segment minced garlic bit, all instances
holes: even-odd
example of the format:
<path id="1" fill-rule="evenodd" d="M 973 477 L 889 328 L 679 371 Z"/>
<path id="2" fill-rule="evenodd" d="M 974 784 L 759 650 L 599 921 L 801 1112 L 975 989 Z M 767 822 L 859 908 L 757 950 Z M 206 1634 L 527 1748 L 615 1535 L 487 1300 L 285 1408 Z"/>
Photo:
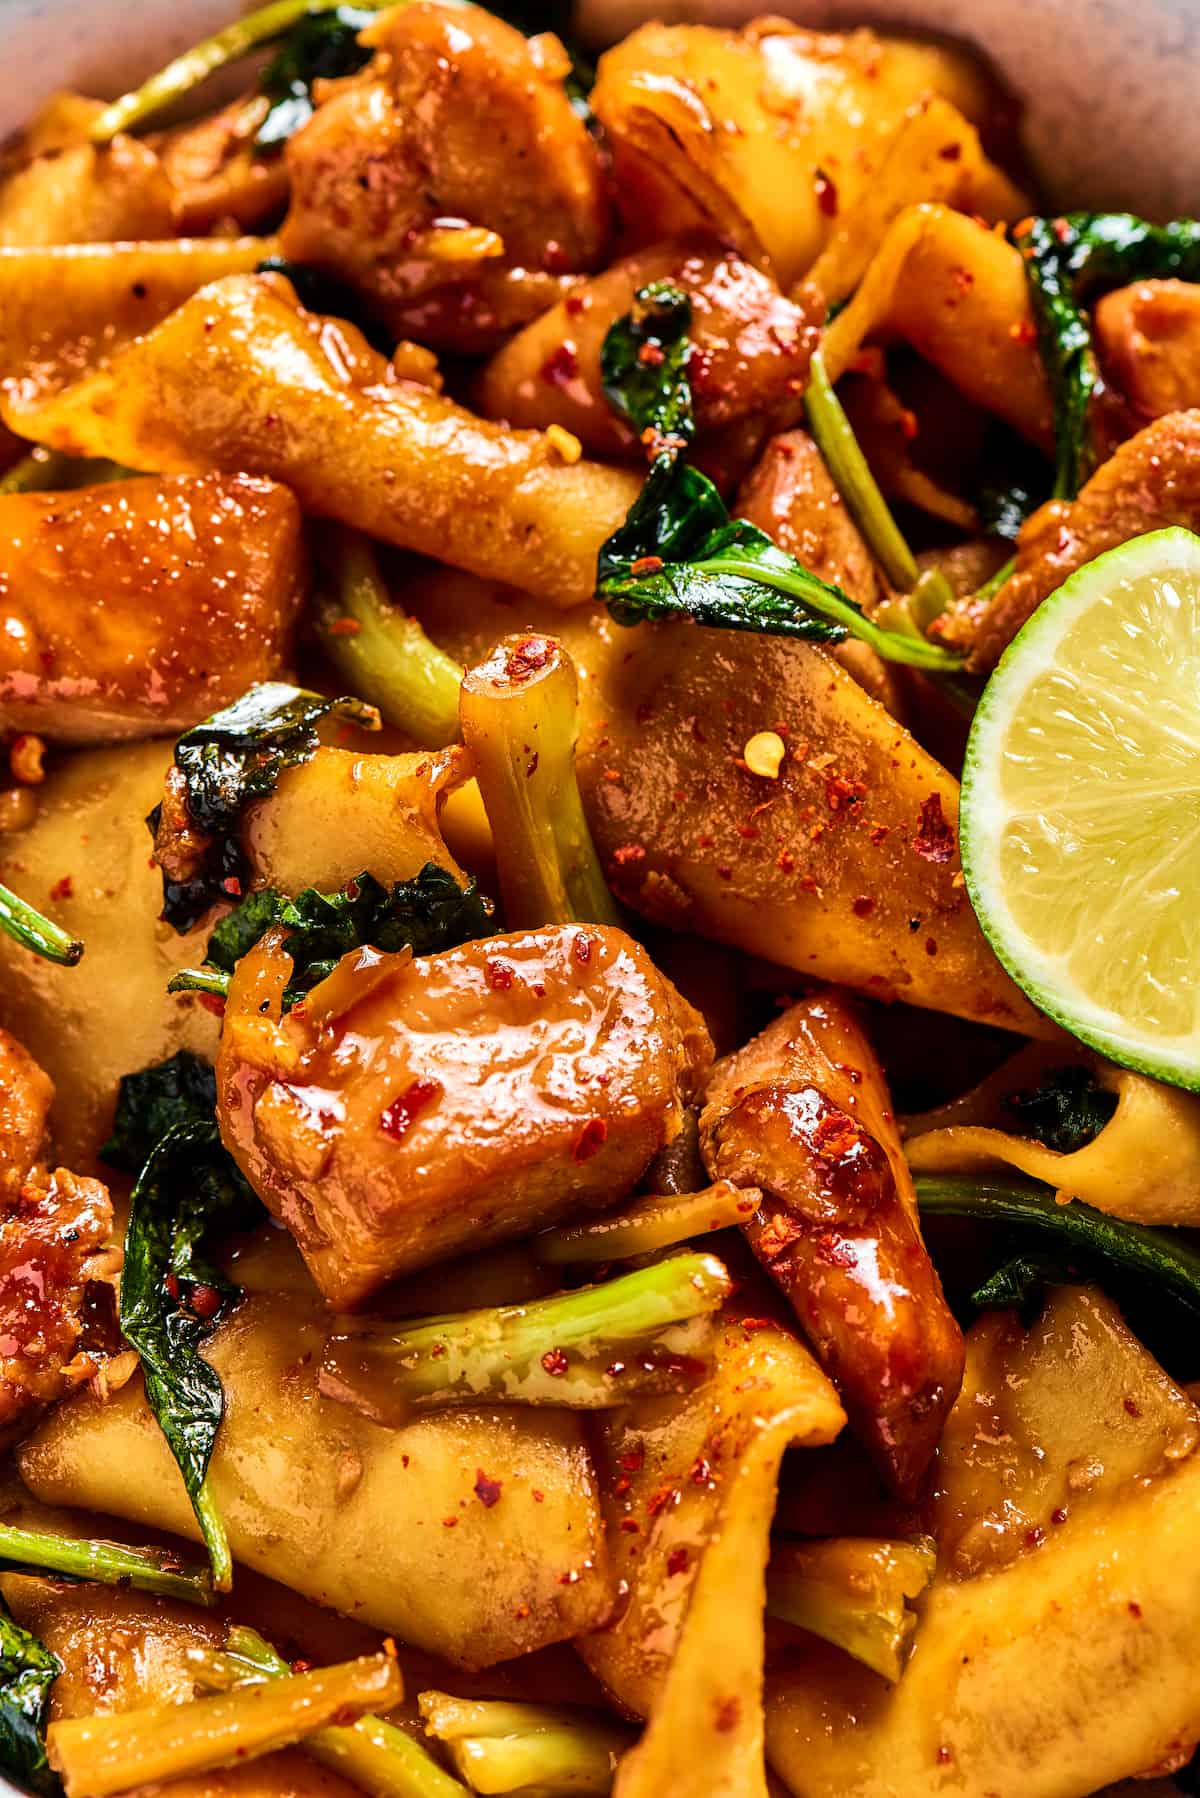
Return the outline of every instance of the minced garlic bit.
<path id="1" fill-rule="evenodd" d="M 751 773 L 766 778 L 777 779 L 785 754 L 785 744 L 777 732 L 769 730 L 757 733 L 748 740 L 743 751 L 743 759 Z"/>
<path id="2" fill-rule="evenodd" d="M 546 435 L 552 447 L 565 463 L 574 464 L 580 460 L 583 452 L 581 441 L 572 433 L 556 423 L 552 423 L 547 427 Z"/>

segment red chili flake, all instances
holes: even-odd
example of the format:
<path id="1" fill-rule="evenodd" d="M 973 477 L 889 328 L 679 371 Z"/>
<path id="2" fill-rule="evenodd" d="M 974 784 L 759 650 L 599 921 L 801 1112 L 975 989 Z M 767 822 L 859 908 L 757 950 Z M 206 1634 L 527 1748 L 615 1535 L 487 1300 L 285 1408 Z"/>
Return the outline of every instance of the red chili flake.
<path id="1" fill-rule="evenodd" d="M 954 269 L 953 277 L 955 284 L 961 291 L 966 292 L 974 285 L 975 277 L 972 271 L 962 267 Z"/>
<path id="2" fill-rule="evenodd" d="M 592 940 L 586 932 L 578 931 L 573 940 L 573 957 L 579 965 L 587 965 L 590 960 L 593 944 Z"/>
<path id="3" fill-rule="evenodd" d="M 824 171 L 818 168 L 815 175 L 814 186 L 819 209 L 826 217 L 835 217 L 838 211 L 838 194 L 836 185 Z"/>
<path id="4" fill-rule="evenodd" d="M 640 1525 L 634 1518 L 625 1518 L 620 1521 L 619 1527 L 623 1532 L 631 1534 L 640 1533 Z"/>
<path id="5" fill-rule="evenodd" d="M 693 1484 L 700 1486 L 709 1483 L 711 1476 L 711 1469 L 709 1461 L 702 1456 L 697 1458 L 691 1470 L 690 1477 Z"/>
<path id="6" fill-rule="evenodd" d="M 1138 1602 L 1132 1600 L 1128 1602 L 1127 1608 L 1130 1615 L 1135 1619 L 1139 1619 L 1143 1616 L 1142 1608 Z"/>
<path id="7" fill-rule="evenodd" d="M 1037 342 L 1037 328 L 1031 319 L 1021 319 L 1009 327 L 1009 335 L 1017 342 L 1023 345 L 1030 346 Z"/>
<path id="8" fill-rule="evenodd" d="M 736 1695 L 714 1701 L 714 1724 L 718 1733 L 725 1734 L 736 1728 L 741 1716 L 741 1703 Z"/>
<path id="9" fill-rule="evenodd" d="M 597 1153 L 607 1139 L 608 1133 L 608 1124 L 603 1118 L 592 1117 L 584 1124 L 575 1141 L 572 1152 L 574 1160 L 578 1163 L 585 1162 Z"/>
<path id="10" fill-rule="evenodd" d="M 944 1745 L 940 1745 L 936 1752 L 936 1758 L 939 1765 L 945 1765 L 951 1762 L 953 1758 L 952 1750 Z"/>
<path id="11" fill-rule="evenodd" d="M 292 1672 L 296 1674 L 301 1674 L 312 1670 L 314 1663 L 308 1659 L 302 1658 L 298 1658 L 290 1662 Z"/>
<path id="12" fill-rule="evenodd" d="M 50 890 L 50 895 L 51 900 L 59 901 L 68 899 L 73 896 L 73 878 L 69 875 L 63 875 Z"/>
<path id="13" fill-rule="evenodd" d="M 1046 1538 L 1046 1531 L 1039 1526 L 1035 1526 L 1026 1532 L 1024 1538 L 1025 1546 L 1031 1549 L 1041 1546 Z"/>
<path id="14" fill-rule="evenodd" d="M 394 1140 L 400 1141 L 406 1136 L 420 1112 L 434 1100 L 443 1090 L 441 1083 L 436 1080 L 417 1079 L 383 1111 L 380 1120 L 380 1129 Z"/>
<path id="15" fill-rule="evenodd" d="M 646 555 L 635 559 L 631 565 L 631 575 L 635 577 L 656 573 L 662 569 L 664 565 L 663 559 L 655 555 Z"/>
<path id="16" fill-rule="evenodd" d="M 163 1284 L 164 1288 L 173 1301 L 178 1299 L 180 1290 L 178 1278 L 172 1271 L 164 1277 Z"/>
<path id="17" fill-rule="evenodd" d="M 496 1505 L 501 1496 L 502 1482 L 487 1475 L 484 1470 L 478 1468 L 474 1484 L 474 1493 L 485 1508 L 490 1509 Z"/>
<path id="18" fill-rule="evenodd" d="M 795 864 L 795 855 L 787 849 L 781 851 L 777 859 L 777 866 L 783 872 L 788 873 L 794 870 Z"/>
<path id="19" fill-rule="evenodd" d="M 772 1323 L 772 1319 L 765 1317 L 748 1316 L 740 1319 L 741 1328 L 747 1332 L 755 1332 L 770 1328 Z"/>
<path id="20" fill-rule="evenodd" d="M 871 826 L 869 840 L 873 846 L 878 846 L 883 843 L 886 838 L 890 833 L 890 827 L 878 823 Z"/>
<path id="21" fill-rule="evenodd" d="M 442 1519 L 443 1528 L 451 1529 L 457 1526 L 458 1520 L 457 1516 L 450 1515 Z"/>
<path id="22" fill-rule="evenodd" d="M 732 880 L 733 872 L 732 866 L 725 864 L 721 864 L 716 866 L 716 872 L 721 879 L 726 880 Z"/>
<path id="23" fill-rule="evenodd" d="M 487 958 L 485 962 L 485 972 L 488 984 L 494 990 L 500 991 L 509 989 L 513 986 L 514 975 L 512 967 L 498 958 Z"/>
<path id="24" fill-rule="evenodd" d="M 653 1518 L 673 1500 L 677 1495 L 671 1487 L 664 1487 L 653 1493 L 647 1504 L 647 1514 Z"/>
<path id="25" fill-rule="evenodd" d="M 200 1005 L 206 1010 L 219 1017 L 223 1017 L 225 1010 L 225 999 L 215 994 L 201 993 L 196 996 Z"/>
<path id="26" fill-rule="evenodd" d="M 564 1351 L 560 1348 L 553 1348 L 545 1353 L 541 1358 L 541 1364 L 545 1372 L 552 1377 L 561 1377 L 567 1373 L 569 1365 L 568 1359 Z"/>
<path id="27" fill-rule="evenodd" d="M 630 844 L 617 847 L 612 858 L 618 867 L 622 867 L 644 861 L 647 853 L 642 845 Z"/>
<path id="28" fill-rule="evenodd" d="M 932 863 L 943 864 L 952 860 L 955 849 L 955 833 L 944 817 L 940 795 L 934 792 L 922 803 L 918 830 L 912 841 L 912 848 L 918 856 Z"/>
<path id="29" fill-rule="evenodd" d="M 737 834 L 745 840 L 750 840 L 757 839 L 760 834 L 759 829 L 755 826 L 747 824 L 739 824 L 737 827 Z"/>
<path id="30" fill-rule="evenodd" d="M 640 346 L 637 357 L 638 363 L 644 366 L 657 367 L 662 365 L 665 360 L 665 354 L 661 346 L 651 341 L 647 341 Z"/>
<path id="31" fill-rule="evenodd" d="M 1141 1409 L 1137 1401 L 1128 1396 L 1123 1399 L 1123 1407 L 1127 1414 L 1132 1417 L 1136 1418 L 1141 1416 Z"/>
<path id="32" fill-rule="evenodd" d="M 557 1575 L 557 1583 L 564 1586 L 569 1586 L 578 1583 L 580 1576 L 578 1569 L 571 1569 Z"/>
<path id="33" fill-rule="evenodd" d="M 631 1489 L 632 1481 L 628 1476 L 623 1476 L 615 1482 L 615 1492 L 619 1495 L 623 1495 Z"/>
<path id="34" fill-rule="evenodd" d="M 549 386 L 565 387 L 578 376 L 579 368 L 576 346 L 571 341 L 563 341 L 551 354 L 541 369 L 541 378 Z"/>
<path id="35" fill-rule="evenodd" d="M 1061 1525 L 1066 1522 L 1068 1514 L 1067 1509 L 1063 1507 L 1057 1507 L 1051 1514 L 1051 1522 L 1057 1525 Z"/>
<path id="36" fill-rule="evenodd" d="M 668 1576 L 674 1577 L 686 1571 L 690 1561 L 689 1550 L 685 1547 L 681 1546 L 672 1550 L 667 1559 L 666 1570 Z"/>
<path id="37" fill-rule="evenodd" d="M 868 918 L 875 908 L 875 901 L 867 896 L 857 896 L 852 903 L 852 911 L 857 918 Z"/>
<path id="38" fill-rule="evenodd" d="M 360 621 L 351 617 L 343 616 L 330 621 L 327 627 L 328 634 L 338 637 L 352 637 L 360 634 L 362 627 Z"/>
<path id="39" fill-rule="evenodd" d="M 857 805 L 867 790 L 865 783 L 849 780 L 835 771 L 828 774 L 825 784 L 825 795 L 827 806 L 831 812 L 837 813 L 846 808 Z"/>
<path id="40" fill-rule="evenodd" d="M 205 1320 L 212 1318 L 220 1308 L 223 1298 L 217 1289 L 207 1284 L 200 1284 L 193 1289 L 187 1307 L 198 1317 Z"/>
<path id="41" fill-rule="evenodd" d="M 540 1489 L 531 1489 L 531 1495 L 534 1501 L 539 1504 L 544 1503 L 545 1493 Z"/>
<path id="42" fill-rule="evenodd" d="M 951 162 L 960 160 L 962 153 L 962 144 L 957 142 L 952 142 L 942 147 L 938 153 L 939 159 Z"/>
<path id="43" fill-rule="evenodd" d="M 564 303 L 566 313 L 570 316 L 578 316 L 584 309 L 585 304 L 584 297 L 575 292 L 566 296 Z"/>
<path id="44" fill-rule="evenodd" d="M 620 1465 L 624 1471 L 631 1473 L 640 1472 L 644 1465 L 644 1449 L 640 1446 L 620 1456 Z"/>
<path id="45" fill-rule="evenodd" d="M 530 635 L 507 650 L 504 673 L 507 680 L 514 683 L 526 680 L 534 673 L 543 670 L 553 655 L 553 644 L 545 637 Z"/>
<path id="46" fill-rule="evenodd" d="M 531 1614 L 531 1606 L 527 1603 L 523 1603 L 516 1608 L 514 1614 L 517 1619 L 522 1621 L 528 1618 Z"/>

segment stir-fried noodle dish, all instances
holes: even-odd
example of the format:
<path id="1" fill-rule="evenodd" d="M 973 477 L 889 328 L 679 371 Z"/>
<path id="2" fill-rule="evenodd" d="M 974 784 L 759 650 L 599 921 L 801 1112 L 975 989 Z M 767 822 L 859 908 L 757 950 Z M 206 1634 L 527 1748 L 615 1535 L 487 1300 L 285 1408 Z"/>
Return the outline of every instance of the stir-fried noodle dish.
<path id="1" fill-rule="evenodd" d="M 1200 222 L 1051 209 L 1021 148 L 1021 103 L 973 49 L 873 31 L 643 22 L 618 42 L 572 41 L 564 6 L 272 0 L 112 100 L 58 90 L 0 152 L 0 1778 L 39 1798 L 468 1798 L 471 1793 L 642 1798 L 1059 1798 L 1200 1786 L 1200 694 Z"/>

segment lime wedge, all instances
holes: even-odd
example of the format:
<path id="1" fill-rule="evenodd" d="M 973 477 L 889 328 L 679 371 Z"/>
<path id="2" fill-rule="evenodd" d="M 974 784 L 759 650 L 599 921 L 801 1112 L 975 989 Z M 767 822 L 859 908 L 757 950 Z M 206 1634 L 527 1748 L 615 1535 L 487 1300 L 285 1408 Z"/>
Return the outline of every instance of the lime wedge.
<path id="1" fill-rule="evenodd" d="M 1170 528 L 1137 538 L 1087 563 L 1041 604 L 1008 648 L 985 691 L 972 728 L 965 760 L 960 821 L 964 873 L 971 901 L 997 956 L 1035 1004 L 1083 1041 L 1123 1065 L 1190 1089 L 1200 1089 L 1200 536 Z"/>

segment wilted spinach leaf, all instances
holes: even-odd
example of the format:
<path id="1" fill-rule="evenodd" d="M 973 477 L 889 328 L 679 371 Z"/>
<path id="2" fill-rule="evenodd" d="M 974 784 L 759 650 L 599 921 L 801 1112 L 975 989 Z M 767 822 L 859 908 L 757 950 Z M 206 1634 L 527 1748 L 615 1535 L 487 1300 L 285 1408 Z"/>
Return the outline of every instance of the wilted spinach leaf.
<path id="1" fill-rule="evenodd" d="M 629 420 L 655 456 L 666 450 L 678 451 L 693 440 L 695 429 L 692 395 L 687 372 L 692 305 L 688 296 L 671 282 L 662 279 L 639 289 L 632 311 L 617 320 L 606 334 L 601 352 L 601 377 L 604 391 L 612 406 Z"/>
<path id="2" fill-rule="evenodd" d="M 1088 1068 L 1078 1064 L 1047 1070 L 1034 1089 L 1012 1093 L 1005 1101 L 1005 1109 L 1012 1115 L 1016 1132 L 1033 1138 L 1053 1150 L 1068 1155 L 1094 1140 L 1114 1114 L 1118 1100 L 1117 1094 L 1103 1087 Z"/>
<path id="3" fill-rule="evenodd" d="M 47 1798 L 55 1798 L 62 1788 L 46 1757 L 45 1734 L 51 1684 L 63 1669 L 60 1660 L 29 1632 L 23 1629 L 0 1606 L 0 1772 L 15 1784 Z"/>

